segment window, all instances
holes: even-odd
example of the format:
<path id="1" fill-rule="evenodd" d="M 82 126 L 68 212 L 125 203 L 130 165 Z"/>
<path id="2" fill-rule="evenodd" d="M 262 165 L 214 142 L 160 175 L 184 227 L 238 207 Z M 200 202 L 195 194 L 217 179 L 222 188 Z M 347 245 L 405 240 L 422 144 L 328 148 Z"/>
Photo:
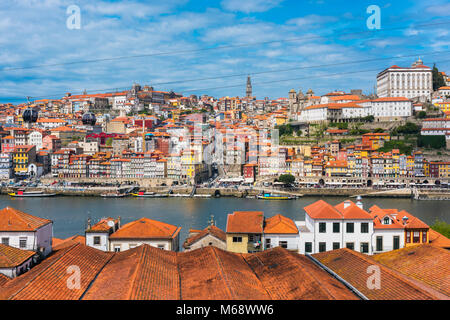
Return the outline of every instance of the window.
<path id="1" fill-rule="evenodd" d="M 310 242 L 305 242 L 305 253 L 311 253 L 312 251 L 312 243 Z"/>
<path id="2" fill-rule="evenodd" d="M 265 239 L 266 249 L 270 249 L 271 247 L 271 239 L 269 238 L 267 238 Z"/>
<path id="3" fill-rule="evenodd" d="M 288 245 L 288 242 L 286 241 L 279 241 L 279 246 L 283 248 L 287 249 Z"/>
<path id="4" fill-rule="evenodd" d="M 382 236 L 377 236 L 376 239 L 376 251 L 383 251 L 383 240 Z"/>
<path id="5" fill-rule="evenodd" d="M 320 222 L 319 225 L 319 233 L 326 233 L 326 223 L 324 222 Z"/>
<path id="6" fill-rule="evenodd" d="M 369 233 L 369 223 L 361 223 L 361 233 Z"/>
<path id="7" fill-rule="evenodd" d="M 333 233 L 339 233 L 340 231 L 340 223 L 336 222 L 334 222 L 333 225 Z"/>
<path id="8" fill-rule="evenodd" d="M 360 244 L 361 246 L 360 252 L 364 253 L 368 253 L 369 251 L 369 243 L 365 242 L 363 242 Z"/>
<path id="9" fill-rule="evenodd" d="M 333 242 L 333 250 L 341 249 L 340 248 L 340 243 L 338 242 Z"/>
<path id="10" fill-rule="evenodd" d="M 250 242 L 254 242 L 254 235 L 252 234 L 250 235 L 249 236 L 248 241 Z"/>
<path id="11" fill-rule="evenodd" d="M 389 217 L 385 217 L 383 220 L 383 224 L 388 225 L 390 224 L 390 220 Z"/>
<path id="12" fill-rule="evenodd" d="M 27 239 L 26 237 L 22 238 L 23 237 L 19 238 L 19 247 L 22 248 L 26 248 L 27 246 Z"/>
<path id="13" fill-rule="evenodd" d="M 5 238 L 7 237 L 3 238 L 2 237 L 1 242 L 4 246 L 5 245 L 9 246 L 9 238 Z"/>
<path id="14" fill-rule="evenodd" d="M 99 245 L 101 244 L 101 240 L 100 236 L 94 236 L 94 245 Z"/>
<path id="15" fill-rule="evenodd" d="M 427 233 L 426 231 L 422 231 L 422 243 L 427 243 Z"/>
<path id="16" fill-rule="evenodd" d="M 120 252 L 121 250 L 120 244 L 119 246 L 114 246 L 114 252 Z"/>
<path id="17" fill-rule="evenodd" d="M 346 248 L 353 250 L 354 250 L 354 243 L 352 242 L 348 242 L 350 243 L 346 243 Z"/>
<path id="18" fill-rule="evenodd" d="M 160 249 L 164 250 L 165 249 L 165 245 L 161 244 L 159 244 L 158 243 L 157 248 Z"/>
<path id="19" fill-rule="evenodd" d="M 349 233 L 354 233 L 354 223 L 346 223 L 346 232 Z"/>
<path id="20" fill-rule="evenodd" d="M 412 232 L 408 231 L 406 233 L 406 243 L 410 243 L 411 241 L 411 233 Z"/>
<path id="21" fill-rule="evenodd" d="M 242 241 L 242 237 L 233 237 L 233 242 L 236 243 L 241 243 Z"/>
<path id="22" fill-rule="evenodd" d="M 418 231 L 414 231 L 413 234 L 413 243 L 419 243 L 420 241 L 420 232 Z"/>
<path id="23" fill-rule="evenodd" d="M 325 252 L 326 250 L 326 243 L 324 242 L 320 242 L 319 245 L 319 252 Z"/>
<path id="24" fill-rule="evenodd" d="M 400 248 L 400 237 L 398 236 L 394 236 L 393 239 L 393 249 L 395 250 Z"/>

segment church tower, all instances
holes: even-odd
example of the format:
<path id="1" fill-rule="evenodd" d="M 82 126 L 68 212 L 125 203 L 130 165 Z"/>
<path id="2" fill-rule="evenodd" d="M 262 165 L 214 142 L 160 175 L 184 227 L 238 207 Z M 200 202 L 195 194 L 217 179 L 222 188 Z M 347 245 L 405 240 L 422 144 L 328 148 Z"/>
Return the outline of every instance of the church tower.
<path id="1" fill-rule="evenodd" d="M 247 77 L 246 95 L 247 98 L 251 98 L 252 96 L 252 88 L 250 76 Z"/>

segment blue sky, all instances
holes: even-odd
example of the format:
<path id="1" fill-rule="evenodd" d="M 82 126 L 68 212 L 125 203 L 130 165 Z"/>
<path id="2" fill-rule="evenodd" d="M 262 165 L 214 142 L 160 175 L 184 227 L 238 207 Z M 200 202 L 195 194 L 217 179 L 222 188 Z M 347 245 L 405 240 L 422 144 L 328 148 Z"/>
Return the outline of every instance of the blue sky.
<path id="1" fill-rule="evenodd" d="M 307 90 L 311 88 L 319 95 L 335 90 L 363 89 L 367 94 L 373 91 L 377 72 L 393 64 L 409 66 L 416 58 L 402 56 L 419 54 L 429 67 L 435 62 L 440 69 L 450 74 L 450 52 L 440 52 L 450 50 L 450 24 L 422 25 L 450 21 L 450 2 L 439 0 L 417 1 L 404 0 L 400 1 L 276 0 L 175 0 L 158 1 L 19 0 L 2 0 L 0 4 L 0 102 L 23 102 L 26 96 L 58 98 L 66 92 L 78 93 L 86 89 L 89 93 L 114 88 L 123 89 L 131 86 L 133 82 L 152 85 L 158 90 L 172 90 L 186 94 L 208 94 L 216 96 L 244 96 L 245 90 L 246 74 L 261 73 L 252 75 L 254 93 L 258 99 L 285 97 L 291 88 Z M 366 10 L 369 5 L 378 5 L 381 10 L 381 30 L 369 31 L 365 23 L 369 15 Z M 66 27 L 67 9 L 71 5 L 79 6 L 81 13 L 81 29 L 70 30 Z M 45 65 L 118 57 L 126 57 L 163 52 L 170 54 L 85 63 L 50 66 Z M 213 50 L 202 49 L 249 44 L 245 47 L 231 47 Z M 383 60 L 353 63 L 349 62 L 387 58 Z M 200 81 L 188 81 L 211 77 L 219 78 Z M 295 41 L 276 41 L 295 38 Z M 31 66 L 42 66 L 38 68 L 23 68 Z"/>

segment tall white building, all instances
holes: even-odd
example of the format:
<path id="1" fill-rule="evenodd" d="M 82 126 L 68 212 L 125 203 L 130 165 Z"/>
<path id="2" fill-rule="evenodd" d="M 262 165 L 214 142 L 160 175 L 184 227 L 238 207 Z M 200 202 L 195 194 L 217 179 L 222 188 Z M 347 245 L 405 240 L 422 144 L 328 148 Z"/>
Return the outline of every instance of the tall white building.
<path id="1" fill-rule="evenodd" d="M 414 98 L 421 97 L 429 99 L 433 90 L 432 83 L 432 71 L 430 67 L 423 65 L 422 59 L 418 59 L 410 68 L 401 67 L 394 65 L 384 70 L 377 75 L 377 93 L 378 97 L 399 97 Z"/>

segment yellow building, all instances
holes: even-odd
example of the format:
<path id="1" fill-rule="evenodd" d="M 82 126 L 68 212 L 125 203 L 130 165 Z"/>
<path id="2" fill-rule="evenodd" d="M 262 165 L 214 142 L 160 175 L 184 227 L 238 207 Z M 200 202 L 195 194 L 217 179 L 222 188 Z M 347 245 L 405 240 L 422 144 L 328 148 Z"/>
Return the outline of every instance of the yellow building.
<path id="1" fill-rule="evenodd" d="M 227 215 L 226 240 L 227 250 L 236 253 L 248 253 L 262 251 L 263 249 L 262 239 L 264 219 L 264 214 L 260 211 L 237 211 Z"/>
<path id="2" fill-rule="evenodd" d="M 15 175 L 26 175 L 28 172 L 28 168 L 29 164 L 35 162 L 36 156 L 36 146 L 32 145 L 20 145 L 15 147 L 13 155 L 13 167 Z"/>

